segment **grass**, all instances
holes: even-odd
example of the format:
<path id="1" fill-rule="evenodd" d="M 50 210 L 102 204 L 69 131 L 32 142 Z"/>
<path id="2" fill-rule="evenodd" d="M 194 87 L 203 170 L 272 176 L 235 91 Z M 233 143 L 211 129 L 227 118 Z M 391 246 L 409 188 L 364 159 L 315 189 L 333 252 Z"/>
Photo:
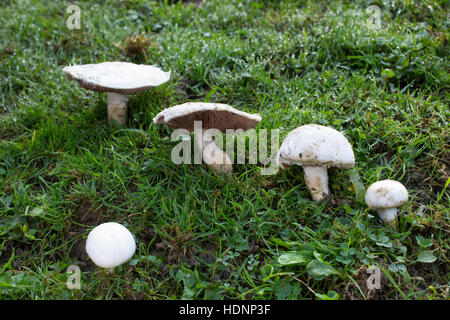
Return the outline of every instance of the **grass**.
<path id="1" fill-rule="evenodd" d="M 364 299 L 448 299 L 449 281 L 449 98 L 449 6 L 447 1 L 256 1 L 101 1 L 88 0 L 75 3 L 81 10 L 81 30 L 67 29 L 67 3 L 47 0 L 1 1 L 0 7 L 0 299 Z M 353 170 L 330 170 L 331 199 L 317 203 L 310 199 L 300 167 L 261 177 L 258 164 L 235 165 L 232 176 L 218 176 L 204 165 L 174 165 L 169 156 L 175 143 L 170 141 L 171 129 L 150 121 L 160 110 L 187 101 L 223 102 L 250 113 L 260 113 L 263 119 L 257 129 L 280 129 L 280 139 L 297 126 L 314 122 L 340 130 L 353 145 L 357 163 Z M 106 94 L 87 92 L 61 72 L 65 65 L 118 60 L 156 65 L 172 72 L 171 82 L 152 91 L 130 96 L 130 120 L 127 129 L 109 128 L 106 119 Z M 138 250 L 131 261 L 109 273 L 95 267 L 84 253 L 84 241 L 91 228 L 105 221 L 121 222 L 135 235 Z M 409 189 L 410 199 L 401 209 L 398 231 L 387 228 L 363 202 L 364 189 L 377 180 L 389 178 L 400 181 Z M 366 7 L 372 3 L 380 6 L 382 30 L 368 29 Z M 66 285 L 69 264 L 81 267 L 82 290 L 69 290 Z M 381 290 L 367 289 L 368 266 L 381 267 Z"/>

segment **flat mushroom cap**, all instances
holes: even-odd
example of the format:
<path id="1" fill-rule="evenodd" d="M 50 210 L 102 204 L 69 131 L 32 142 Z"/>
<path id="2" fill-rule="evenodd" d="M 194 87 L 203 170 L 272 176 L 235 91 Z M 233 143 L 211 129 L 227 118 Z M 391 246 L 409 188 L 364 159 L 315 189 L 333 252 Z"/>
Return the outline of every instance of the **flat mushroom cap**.
<path id="1" fill-rule="evenodd" d="M 350 144 L 343 134 L 336 130 L 328 127 L 314 124 L 309 124 L 296 128 L 287 135 L 282 144 L 277 155 L 277 162 L 283 166 L 287 166 L 295 164 L 302 166 L 319 166 L 345 168 L 350 168 L 354 166 L 355 162 L 354 154 Z"/>
<path id="2" fill-rule="evenodd" d="M 129 230 L 119 223 L 112 222 L 108 222 L 99 225 L 92 230 L 89 234 L 86 243 L 86 251 L 91 260 L 98 266 L 104 268 L 112 268 L 121 265 L 130 259 L 133 255 L 136 248 L 135 240 Z"/>
<path id="3" fill-rule="evenodd" d="M 102 62 L 104 63 L 68 66 L 63 69 L 69 79 L 76 79 L 82 87 L 89 90 L 100 92 L 109 92 L 123 94 L 129 94 L 150 89 L 166 82 L 170 79 L 170 72 L 165 72 L 155 66 L 145 65 L 141 65 L 125 62 Z"/>
<path id="4" fill-rule="evenodd" d="M 369 207 L 377 209 L 381 209 L 394 208 L 398 207 L 404 203 L 408 200 L 408 192 L 406 188 L 400 182 L 392 180 L 382 180 L 372 184 L 367 190 L 365 197 L 365 201 Z"/>
<path id="5" fill-rule="evenodd" d="M 258 114 L 250 114 L 236 109 L 226 104 L 211 103 L 193 102 L 188 102 L 183 104 L 168 108 L 159 113 L 153 120 L 154 123 L 163 123 L 174 129 L 184 128 L 190 131 L 194 131 L 194 121 L 202 121 L 202 129 L 217 129 L 224 133 L 228 129 L 240 129 L 247 130 L 256 126 L 261 120 L 261 116 Z"/>

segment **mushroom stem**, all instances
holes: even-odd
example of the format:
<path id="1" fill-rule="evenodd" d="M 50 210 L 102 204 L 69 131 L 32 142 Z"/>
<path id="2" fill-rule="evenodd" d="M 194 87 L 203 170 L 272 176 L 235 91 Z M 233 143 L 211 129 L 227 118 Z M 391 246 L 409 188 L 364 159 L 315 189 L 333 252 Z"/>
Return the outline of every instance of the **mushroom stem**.
<path id="1" fill-rule="evenodd" d="M 108 92 L 107 97 L 108 119 L 109 124 L 112 125 L 112 119 L 116 122 L 121 126 L 127 126 L 128 116 L 127 104 L 129 99 L 126 95 L 110 92 Z"/>
<path id="2" fill-rule="evenodd" d="M 329 196 L 328 179 L 327 168 L 320 166 L 303 166 L 304 174 L 304 178 L 307 186 L 310 192 L 311 196 L 314 201 L 320 201 L 324 199 Z"/>
<path id="3" fill-rule="evenodd" d="M 206 130 L 202 130 L 201 135 L 195 134 L 195 141 L 202 153 L 202 158 L 205 163 L 217 173 L 232 173 L 232 162 L 230 158 L 227 153 L 217 146 L 213 138 L 213 135 L 209 134 Z"/>
<path id="4" fill-rule="evenodd" d="M 396 224 L 397 208 L 378 208 L 377 211 L 380 217 L 383 221 L 391 226 L 395 229 L 396 229 Z"/>

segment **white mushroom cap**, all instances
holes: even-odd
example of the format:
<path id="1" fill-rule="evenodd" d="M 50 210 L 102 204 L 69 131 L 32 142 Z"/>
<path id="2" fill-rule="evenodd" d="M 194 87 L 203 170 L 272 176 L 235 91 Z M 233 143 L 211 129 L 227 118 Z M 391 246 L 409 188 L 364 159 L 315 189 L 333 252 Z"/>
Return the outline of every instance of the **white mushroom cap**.
<path id="1" fill-rule="evenodd" d="M 101 92 L 110 92 L 124 94 L 128 94 L 146 90 L 160 85 L 166 82 L 170 79 L 170 72 L 165 72 L 155 66 L 145 65 L 141 65 L 125 62 L 103 62 L 103 63 L 68 66 L 63 69 L 69 79 L 74 79 L 78 81 L 82 87 L 86 89 Z"/>
<path id="2" fill-rule="evenodd" d="M 370 185 L 366 192 L 365 199 L 366 204 L 370 207 L 375 209 L 379 209 L 396 208 L 408 201 L 408 192 L 406 188 L 400 182 L 392 180 L 383 180 L 374 183 Z"/>
<path id="3" fill-rule="evenodd" d="M 316 166 L 344 168 L 350 168 L 354 166 L 355 162 L 355 157 L 351 145 L 342 133 L 332 128 L 314 124 L 309 124 L 296 128 L 287 135 L 282 144 L 277 155 L 277 162 L 283 166 L 287 166 L 295 164 L 303 166 Z"/>
<path id="4" fill-rule="evenodd" d="M 211 167 L 215 171 L 219 173 L 225 172 L 229 173 L 232 172 L 232 161 L 228 154 L 215 144 L 212 134 L 206 131 L 210 129 L 216 129 L 223 133 L 229 130 L 239 130 L 237 129 L 247 130 L 256 126 L 261 120 L 260 114 L 250 114 L 236 109 L 228 105 L 215 103 L 188 102 L 164 110 L 154 117 L 153 123 L 163 123 L 174 129 L 185 129 L 192 132 L 196 130 L 196 121 L 201 122 L 202 133 L 195 132 L 195 144 L 201 152 L 203 161 Z"/>
<path id="5" fill-rule="evenodd" d="M 174 129 L 183 128 L 192 131 L 194 130 L 194 121 L 202 121 L 202 129 L 217 129 L 224 132 L 228 129 L 240 129 L 247 130 L 256 126 L 261 120 L 261 116 L 258 114 L 250 114 L 236 109 L 226 104 L 196 102 L 188 102 L 183 104 L 174 106 L 164 110 L 155 116 L 153 120 L 154 123 L 163 123 Z"/>
<path id="6" fill-rule="evenodd" d="M 113 268 L 122 264 L 129 260 L 134 254 L 136 247 L 135 241 L 129 230 L 119 223 L 111 222 L 107 222 L 95 227 L 89 234 L 86 243 L 86 251 L 91 260 L 98 266 L 104 268 Z"/>

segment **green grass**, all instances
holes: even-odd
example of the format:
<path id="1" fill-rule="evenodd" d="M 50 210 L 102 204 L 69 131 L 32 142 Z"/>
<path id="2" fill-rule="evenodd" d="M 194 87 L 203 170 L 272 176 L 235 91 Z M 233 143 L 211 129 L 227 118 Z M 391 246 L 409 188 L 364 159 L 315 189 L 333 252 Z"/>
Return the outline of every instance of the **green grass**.
<path id="1" fill-rule="evenodd" d="M 248 1 L 167 2 L 136 0 L 76 2 L 81 10 L 81 30 L 69 30 L 65 25 L 67 3 L 47 0 L 9 0 L 0 2 L 0 296 L 4 299 L 328 299 L 448 299 L 449 280 L 449 113 L 449 6 L 447 1 Z M 311 201 L 299 166 L 268 177 L 259 175 L 259 165 L 235 165 L 231 176 L 216 175 L 204 165 L 174 165 L 169 154 L 176 143 L 170 141 L 171 128 L 152 124 L 152 118 L 162 109 L 187 101 L 224 102 L 244 111 L 261 114 L 263 119 L 257 129 L 280 129 L 280 140 L 292 129 L 310 122 L 329 126 L 343 132 L 353 146 L 357 163 L 353 170 L 330 170 L 331 199 L 318 203 Z M 106 120 L 106 94 L 87 92 L 61 72 L 65 65 L 118 60 L 156 65 L 172 72 L 171 82 L 152 91 L 130 96 L 130 119 L 128 129 L 110 129 Z M 121 222 L 135 235 L 138 250 L 131 261 L 109 273 L 95 267 L 85 254 L 83 241 L 92 228 L 104 221 Z M 389 178 L 401 181 L 409 189 L 410 199 L 401 209 L 398 231 L 389 230 L 363 202 L 364 189 L 377 180 Z M 71 290 L 66 288 L 67 266 L 74 264 L 82 269 L 82 290 Z M 367 266 L 380 266 L 383 275 L 380 290 L 367 290 Z M 368 29 L 366 8 L 370 3 L 380 6 L 382 30 Z M 141 35 L 142 44 L 132 47 L 130 38 Z"/>

